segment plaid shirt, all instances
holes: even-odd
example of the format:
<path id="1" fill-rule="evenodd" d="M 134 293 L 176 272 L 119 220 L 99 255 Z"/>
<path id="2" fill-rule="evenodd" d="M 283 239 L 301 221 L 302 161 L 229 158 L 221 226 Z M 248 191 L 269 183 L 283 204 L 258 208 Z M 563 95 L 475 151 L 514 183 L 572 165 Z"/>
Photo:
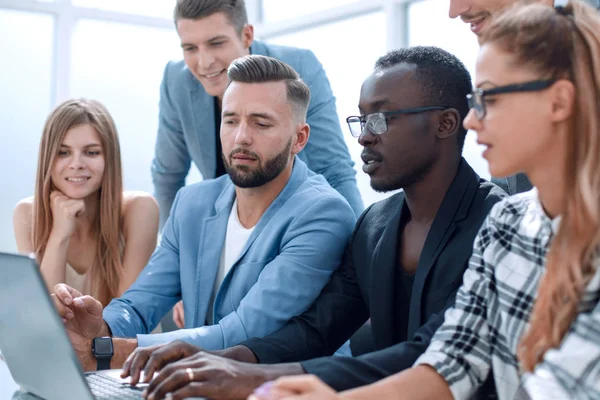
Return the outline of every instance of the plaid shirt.
<path id="1" fill-rule="evenodd" d="M 414 364 L 428 364 L 447 380 L 455 399 L 469 399 L 486 379 L 491 366 L 499 400 L 531 399 L 600 399 L 600 259 L 595 259 L 596 273 L 587 287 L 580 304 L 580 312 L 560 346 L 547 352 L 532 374 L 521 374 L 516 356 L 518 343 L 526 330 L 540 280 L 544 272 L 544 262 L 551 238 L 558 226 L 560 219 L 550 220 L 544 212 L 538 199 L 537 190 L 507 198 L 494 206 L 476 238 L 473 253 L 461 287 L 457 294 L 455 306 L 447 311 L 443 325 L 438 329 L 425 353 Z"/>

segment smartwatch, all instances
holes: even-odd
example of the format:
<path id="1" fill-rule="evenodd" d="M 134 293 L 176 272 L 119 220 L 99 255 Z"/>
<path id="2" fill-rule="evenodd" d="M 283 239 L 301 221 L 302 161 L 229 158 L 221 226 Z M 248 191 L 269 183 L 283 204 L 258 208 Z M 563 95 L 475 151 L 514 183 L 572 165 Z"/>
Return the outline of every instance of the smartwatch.
<path id="1" fill-rule="evenodd" d="M 97 370 L 105 370 L 110 369 L 110 364 L 112 357 L 114 354 L 113 342 L 111 337 L 98 337 L 93 339 L 92 344 L 92 353 L 95 357 L 97 361 Z"/>

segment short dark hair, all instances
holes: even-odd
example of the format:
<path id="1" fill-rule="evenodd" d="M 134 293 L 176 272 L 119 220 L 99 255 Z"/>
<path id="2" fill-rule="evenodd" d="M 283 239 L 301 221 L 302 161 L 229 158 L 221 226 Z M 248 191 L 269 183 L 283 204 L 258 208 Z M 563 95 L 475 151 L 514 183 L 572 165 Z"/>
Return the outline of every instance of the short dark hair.
<path id="1" fill-rule="evenodd" d="M 281 61 L 271 57 L 260 55 L 247 55 L 233 61 L 230 65 L 227 72 L 230 82 L 251 83 L 277 82 L 282 81 L 286 84 L 287 90 L 287 99 L 300 120 L 305 121 L 310 99 L 310 91 L 308 87 L 293 68 L 287 64 Z"/>
<path id="2" fill-rule="evenodd" d="M 223 12 L 227 17 L 238 33 L 239 35 L 243 28 L 248 22 L 247 14 L 244 0 L 177 0 L 174 10 L 174 20 L 176 24 L 179 19 L 191 19 L 195 20 L 207 17 L 218 12 Z"/>
<path id="3" fill-rule="evenodd" d="M 459 148 L 462 152 L 467 131 L 462 127 L 462 122 L 465 118 L 469 110 L 466 96 L 472 92 L 471 76 L 465 66 L 457 57 L 442 49 L 431 46 L 416 46 L 392 51 L 378 59 L 375 65 L 375 69 L 385 69 L 403 63 L 416 65 L 416 76 L 429 103 L 421 106 L 435 106 L 439 105 L 454 108 L 459 112 L 461 120 L 458 137 L 457 137 Z"/>

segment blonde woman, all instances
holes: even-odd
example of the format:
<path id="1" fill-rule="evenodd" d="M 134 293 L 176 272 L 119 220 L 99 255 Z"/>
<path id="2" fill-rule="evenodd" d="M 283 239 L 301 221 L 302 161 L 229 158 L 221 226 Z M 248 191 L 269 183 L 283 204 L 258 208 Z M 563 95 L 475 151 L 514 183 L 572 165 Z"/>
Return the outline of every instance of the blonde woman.
<path id="1" fill-rule="evenodd" d="M 413 368 L 369 386 L 338 394 L 313 377 L 292 377 L 258 389 L 253 398 L 264 399 L 455 399 L 482 398 L 477 391 L 489 378 L 495 382 L 498 399 L 600 399 L 600 17 L 593 7 L 575 1 L 557 9 L 537 4 L 512 9 L 495 21 L 483 35 L 476 70 L 476 89 L 470 98 L 472 109 L 465 121 L 465 127 L 476 131 L 493 176 L 506 176 L 524 171 L 537 189 L 510 198 L 495 205 L 475 240 L 473 255 L 454 307 L 447 312 L 429 347 Z"/>
<path id="2" fill-rule="evenodd" d="M 107 109 L 95 100 L 75 99 L 60 104 L 47 119 L 40 144 L 35 191 L 35 196 L 19 201 L 14 212 L 14 228 L 18 251 L 24 253 L 34 253 L 40 265 L 42 274 L 50 291 L 59 283 L 66 283 L 82 293 L 94 296 L 105 305 L 113 298 L 121 295 L 135 280 L 146 264 L 156 245 L 159 215 L 157 203 L 150 195 L 139 192 L 123 192 L 120 149 L 115 124 Z"/>

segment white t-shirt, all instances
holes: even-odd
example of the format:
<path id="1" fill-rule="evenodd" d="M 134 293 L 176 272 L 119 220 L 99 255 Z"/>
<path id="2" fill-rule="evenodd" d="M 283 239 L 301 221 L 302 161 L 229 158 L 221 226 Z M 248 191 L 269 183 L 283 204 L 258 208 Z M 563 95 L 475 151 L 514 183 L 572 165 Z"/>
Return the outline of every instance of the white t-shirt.
<path id="1" fill-rule="evenodd" d="M 239 220 L 237 208 L 237 198 L 233 204 L 228 221 L 225 240 L 215 281 L 213 286 L 213 290 L 209 305 L 209 309 L 207 315 L 207 325 L 211 325 L 214 323 L 213 318 L 213 308 L 215 299 L 219 289 L 225 277 L 240 255 L 253 231 L 254 227 L 248 229 L 242 226 Z"/>

